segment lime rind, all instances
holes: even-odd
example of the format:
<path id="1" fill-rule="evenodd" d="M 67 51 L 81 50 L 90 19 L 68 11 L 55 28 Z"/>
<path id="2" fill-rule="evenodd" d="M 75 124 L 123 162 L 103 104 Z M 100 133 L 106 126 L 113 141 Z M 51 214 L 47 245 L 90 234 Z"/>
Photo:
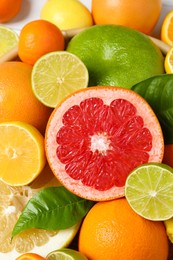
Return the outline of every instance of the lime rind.
<path id="1" fill-rule="evenodd" d="M 173 169 L 164 164 L 154 163 L 149 163 L 140 166 L 133 170 L 128 177 L 126 181 L 125 188 L 125 196 L 129 204 L 136 213 L 147 219 L 157 221 L 162 221 L 171 218 L 173 215 Z"/>
<path id="2" fill-rule="evenodd" d="M 57 260 L 55 259 L 60 260 L 60 259 L 63 260 L 87 260 L 88 258 L 84 255 L 78 251 L 74 250 L 75 249 L 65 248 L 61 248 L 63 249 L 53 251 L 48 254 L 46 258 L 48 260 Z"/>
<path id="3" fill-rule="evenodd" d="M 47 53 L 37 60 L 33 67 L 31 78 L 32 85 L 32 89 L 37 99 L 45 105 L 54 108 L 61 101 L 70 94 L 75 91 L 79 89 L 85 88 L 88 86 L 89 76 L 88 71 L 86 67 L 82 61 L 75 55 L 65 51 L 54 51 L 56 52 Z"/>

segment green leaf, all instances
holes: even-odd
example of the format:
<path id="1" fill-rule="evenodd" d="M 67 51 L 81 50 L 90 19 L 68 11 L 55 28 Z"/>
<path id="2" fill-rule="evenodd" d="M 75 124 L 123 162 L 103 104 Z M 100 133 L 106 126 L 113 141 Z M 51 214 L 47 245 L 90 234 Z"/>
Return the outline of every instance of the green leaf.
<path id="1" fill-rule="evenodd" d="M 156 115 L 159 121 L 162 128 L 163 133 L 165 142 L 165 144 L 169 144 L 173 143 L 173 74 L 163 74 L 161 75 L 155 76 L 141 82 L 133 86 L 132 89 L 133 90 L 137 93 L 141 95 L 149 104 L 152 108 Z"/>
<path id="2" fill-rule="evenodd" d="M 19 218 L 13 230 L 12 234 L 12 238 L 19 233 L 30 228 L 38 228 L 48 230 L 59 230 L 66 229 L 72 226 L 80 221 L 86 215 L 89 210 L 94 204 L 94 202 L 81 198 L 73 194 L 67 190 L 62 186 L 57 187 L 51 187 L 45 188 L 37 193 L 34 197 L 30 199 Z"/>

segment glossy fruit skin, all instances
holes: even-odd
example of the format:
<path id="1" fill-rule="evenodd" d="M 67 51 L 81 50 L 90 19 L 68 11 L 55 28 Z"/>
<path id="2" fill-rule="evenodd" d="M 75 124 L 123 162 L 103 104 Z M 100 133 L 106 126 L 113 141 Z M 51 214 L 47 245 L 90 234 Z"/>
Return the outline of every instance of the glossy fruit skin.
<path id="1" fill-rule="evenodd" d="M 23 254 L 20 256 L 15 259 L 17 260 L 45 260 L 47 259 L 37 254 L 33 253 L 26 253 L 24 254 Z"/>
<path id="2" fill-rule="evenodd" d="M 79 251 L 84 254 L 90 259 L 95 260 L 105 260 L 105 255 L 108 260 L 116 260 L 114 259 L 125 260 L 144 259 L 151 260 L 155 259 L 160 260 L 166 260 L 168 255 L 168 239 L 165 230 L 164 224 L 161 222 L 155 222 L 144 219 L 134 212 L 130 207 L 125 198 L 121 198 L 108 202 L 99 202 L 93 206 L 85 218 L 81 227 L 79 235 Z"/>
<path id="3" fill-rule="evenodd" d="M 26 24 L 22 29 L 19 36 L 18 54 L 21 60 L 26 63 L 33 65 L 41 56 L 49 52 L 53 51 L 64 50 L 65 46 L 65 42 L 64 37 L 62 33 L 59 28 L 50 22 L 43 20 L 35 20 Z"/>
<path id="4" fill-rule="evenodd" d="M 117 24 L 126 26 L 140 31 L 147 34 L 151 33 L 159 18 L 161 12 L 162 2 L 161 0 L 140 0 L 136 1 L 122 0 L 121 1 L 117 0 L 100 0 L 98 4 L 98 0 L 92 0 L 92 13 L 95 24 Z"/>
<path id="5" fill-rule="evenodd" d="M 32 66 L 28 64 L 18 61 L 5 62 L 0 65 L 0 95 L 1 99 L 0 106 L 0 122 L 17 121 L 23 121 L 35 126 L 43 135 L 45 130 L 48 118 L 53 110 L 45 106 L 38 101 L 34 95 L 31 88 L 31 76 Z"/>
<path id="6" fill-rule="evenodd" d="M 0 23 L 5 23 L 9 21 L 13 18 L 20 12 L 22 4 L 22 0 L 1 0 L 0 3 Z"/>

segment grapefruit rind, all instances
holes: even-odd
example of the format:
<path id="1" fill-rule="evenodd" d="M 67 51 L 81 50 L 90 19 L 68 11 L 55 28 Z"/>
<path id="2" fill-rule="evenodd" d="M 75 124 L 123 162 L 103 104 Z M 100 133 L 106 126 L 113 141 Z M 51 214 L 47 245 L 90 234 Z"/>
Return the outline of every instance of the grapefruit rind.
<path id="1" fill-rule="evenodd" d="M 45 138 L 45 146 L 47 158 L 49 164 L 53 172 L 60 182 L 63 185 L 70 191 L 75 194 L 86 199 L 97 201 L 102 201 L 109 200 L 124 196 L 124 186 L 120 187 L 115 186 L 107 190 L 103 191 L 99 191 L 92 187 L 85 186 L 80 180 L 75 180 L 68 175 L 65 169 L 65 165 L 61 163 L 57 156 L 56 152 L 57 148 L 56 135 L 58 131 L 63 125 L 62 118 L 65 112 L 69 109 L 74 105 L 79 105 L 83 100 L 88 98 L 95 97 L 102 99 L 106 105 L 110 105 L 110 104 L 113 99 L 120 98 L 125 99 L 132 103 L 137 109 L 137 114 L 142 116 L 144 122 L 144 126 L 148 127 L 151 133 L 152 137 L 152 148 L 149 152 L 149 162 L 161 162 L 163 158 L 163 150 L 164 144 L 162 131 L 158 120 L 156 116 L 151 108 L 145 100 L 140 96 L 131 90 L 119 87 L 106 87 L 101 86 L 97 87 L 92 87 L 81 90 L 78 91 L 69 96 L 55 108 L 49 119 L 47 126 Z"/>

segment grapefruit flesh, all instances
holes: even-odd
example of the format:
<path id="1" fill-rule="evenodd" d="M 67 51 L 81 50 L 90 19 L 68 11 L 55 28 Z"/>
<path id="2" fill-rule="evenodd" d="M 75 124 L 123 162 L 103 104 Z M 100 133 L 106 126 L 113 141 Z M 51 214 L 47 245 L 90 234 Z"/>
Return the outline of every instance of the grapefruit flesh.
<path id="1" fill-rule="evenodd" d="M 55 175 L 66 188 L 78 196 L 96 201 L 113 199 L 119 197 L 124 196 L 124 187 L 126 179 L 130 172 L 136 167 L 144 163 L 151 162 L 161 162 L 163 158 L 163 153 L 164 147 L 163 136 L 159 122 L 153 111 L 146 101 L 140 96 L 131 90 L 118 87 L 92 87 L 75 92 L 66 99 L 55 108 L 48 122 L 45 139 L 47 159 L 52 170 Z"/>

